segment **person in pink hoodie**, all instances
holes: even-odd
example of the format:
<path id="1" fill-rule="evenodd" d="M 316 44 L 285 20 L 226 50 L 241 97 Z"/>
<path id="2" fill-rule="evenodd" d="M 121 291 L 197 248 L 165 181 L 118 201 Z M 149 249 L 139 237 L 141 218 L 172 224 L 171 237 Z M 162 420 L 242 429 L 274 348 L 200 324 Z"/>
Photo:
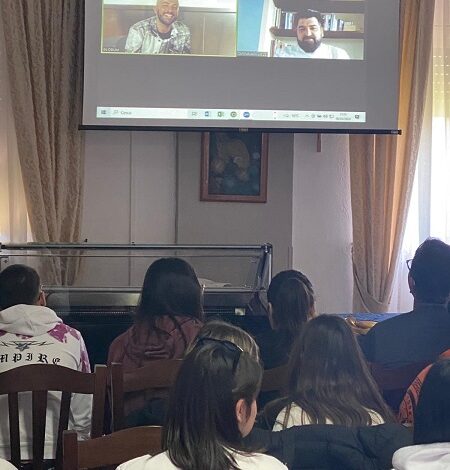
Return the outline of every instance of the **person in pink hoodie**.
<path id="1" fill-rule="evenodd" d="M 0 272 L 0 373 L 16 367 L 32 364 L 53 364 L 84 372 L 90 372 L 89 360 L 84 341 L 79 331 L 64 324 L 54 311 L 47 307 L 39 276 L 35 270 L 25 265 L 15 264 Z M 72 398 L 69 428 L 77 431 L 82 439 L 89 439 L 91 422 L 91 396 L 74 394 Z M 60 406 L 60 394 L 53 392 L 48 393 L 47 418 L 44 455 L 46 459 L 52 459 L 55 455 Z M 21 454 L 23 459 L 30 459 L 32 455 L 32 428 L 31 395 L 26 392 L 19 401 L 21 419 L 20 424 Z M 6 396 L 0 396 L 0 457 L 10 459 L 9 437 L 8 405 Z"/>
<path id="2" fill-rule="evenodd" d="M 114 340 L 109 348 L 108 363 L 122 363 L 125 371 L 142 367 L 155 360 L 162 359 L 177 359 L 182 358 L 188 345 L 196 336 L 203 324 L 202 289 L 193 268 L 184 260 L 177 258 L 161 258 L 150 265 L 145 276 L 139 303 L 137 307 L 134 325 Z M 145 407 L 148 396 L 144 393 L 134 393 L 128 395 L 125 400 L 125 415 Z"/>

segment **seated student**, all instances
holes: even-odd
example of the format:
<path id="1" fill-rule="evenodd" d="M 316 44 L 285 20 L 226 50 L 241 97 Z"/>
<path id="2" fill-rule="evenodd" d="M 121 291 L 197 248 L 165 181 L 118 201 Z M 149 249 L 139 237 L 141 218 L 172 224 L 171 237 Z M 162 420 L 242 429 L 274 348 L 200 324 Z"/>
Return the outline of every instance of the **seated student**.
<path id="1" fill-rule="evenodd" d="M 269 322 L 272 329 L 265 332 L 256 338 L 260 350 L 261 358 L 265 369 L 277 367 L 287 363 L 293 342 L 300 334 L 302 326 L 315 315 L 315 300 L 312 284 L 304 274 L 295 270 L 287 270 L 279 273 L 272 279 L 267 292 Z"/>
<path id="2" fill-rule="evenodd" d="M 209 338 L 200 338 L 193 349 L 184 359 L 171 395 L 167 421 L 164 429 L 163 446 L 167 451 L 152 457 L 147 455 L 122 464 L 117 470 L 158 470 L 162 469 L 205 470 L 243 470 L 258 469 L 277 470 L 288 469 L 282 463 L 272 457 L 257 453 L 250 453 L 242 446 L 242 438 L 249 434 L 253 426 L 256 414 L 256 398 L 261 381 L 262 373 L 261 366 L 247 353 L 231 342 Z"/>
<path id="3" fill-rule="evenodd" d="M 434 362 L 441 353 L 450 348 L 450 317 L 447 306 L 450 295 L 450 246 L 442 241 L 435 239 L 427 239 L 419 246 L 411 263 L 408 279 L 410 290 L 414 298 L 414 307 L 412 311 L 378 323 L 365 335 L 360 335 L 358 339 L 367 361 L 394 368 L 416 363 Z"/>
<path id="4" fill-rule="evenodd" d="M 196 346 L 197 342 L 209 338 L 220 340 L 228 341 L 234 344 L 250 355 L 255 360 L 259 362 L 260 358 L 259 353 L 259 347 L 251 335 L 237 326 L 218 319 L 211 319 L 205 323 L 198 333 L 197 337 L 192 342 L 188 347 L 186 353 L 188 353 Z"/>
<path id="5" fill-rule="evenodd" d="M 90 365 L 85 345 L 81 334 L 75 329 L 64 324 L 54 311 L 46 307 L 45 295 L 42 291 L 39 275 L 35 270 L 25 265 L 15 264 L 4 269 L 0 274 L 0 373 L 16 367 L 32 364 L 55 364 L 84 372 L 90 372 Z M 71 403 L 71 412 L 69 418 L 69 428 L 76 430 L 82 439 L 88 439 L 90 434 L 91 416 L 91 396 L 74 394 Z M 60 405 L 60 394 L 50 392 L 48 395 L 47 420 L 44 455 L 45 459 L 52 459 L 55 455 Z M 32 459 L 32 421 L 31 396 L 26 395 L 20 403 L 21 408 L 20 413 L 23 417 L 20 422 L 21 455 L 23 459 Z M 0 403 L 0 457 L 10 458 L 8 410 L 7 396 L 0 396 Z"/>
<path id="6" fill-rule="evenodd" d="M 197 336 L 186 349 L 186 355 L 196 346 L 197 342 L 209 338 L 228 341 L 236 345 L 251 356 L 255 360 L 259 362 L 259 349 L 254 339 L 247 332 L 236 326 L 217 319 L 213 319 L 205 323 L 199 331 Z M 126 424 L 129 427 L 148 425 L 163 425 L 165 421 L 165 416 L 167 412 L 167 400 L 162 399 L 148 401 L 143 409 L 138 410 L 128 416 Z"/>
<path id="7" fill-rule="evenodd" d="M 288 404 L 278 415 L 273 429 L 274 431 L 305 424 L 336 424 L 348 426 L 377 425 L 393 419 L 387 406 L 384 402 L 368 370 L 351 329 L 342 318 L 332 315 L 321 315 L 306 324 L 299 339 L 292 352 L 289 365 L 288 382 L 288 395 L 284 402 Z"/>
<path id="8" fill-rule="evenodd" d="M 414 420 L 414 445 L 400 449 L 394 454 L 393 461 L 394 470 L 414 470 L 419 469 L 434 470 L 450 468 L 450 359 L 445 359 L 437 362 L 430 370 L 423 384 Z"/>
<path id="9" fill-rule="evenodd" d="M 375 426 L 349 427 L 337 425 L 319 425 L 295 426 L 285 430 L 275 432 L 256 428 L 245 438 L 245 443 L 252 448 L 263 449 L 266 453 L 279 459 L 291 470 L 364 470 L 369 469 L 388 470 L 392 469 L 392 456 L 398 449 L 411 445 L 413 441 L 412 430 L 401 425 L 388 423 Z"/>
<path id="10" fill-rule="evenodd" d="M 177 359 L 182 358 L 188 345 L 197 334 L 202 325 L 203 314 L 202 305 L 202 290 L 193 268 L 184 260 L 177 258 L 161 258 L 151 264 L 146 273 L 134 325 L 114 340 L 109 348 L 108 359 L 108 365 L 113 362 L 122 363 L 125 371 L 142 367 L 157 359 Z M 145 393 L 134 393 L 126 397 L 125 404 L 125 415 L 142 408 L 146 403 Z"/>
<path id="11" fill-rule="evenodd" d="M 414 425 L 414 416 L 423 383 L 428 373 L 432 366 L 432 363 L 420 372 L 408 388 L 400 405 L 398 416 L 398 421 L 403 424 L 410 425 Z M 438 359 L 450 358 L 450 349 L 440 355 Z"/>

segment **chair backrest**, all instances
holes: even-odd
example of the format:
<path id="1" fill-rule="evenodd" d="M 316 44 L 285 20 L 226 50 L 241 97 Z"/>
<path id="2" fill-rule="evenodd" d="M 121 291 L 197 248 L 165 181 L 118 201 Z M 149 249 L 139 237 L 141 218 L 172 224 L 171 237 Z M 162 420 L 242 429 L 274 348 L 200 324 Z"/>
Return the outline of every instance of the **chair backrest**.
<path id="1" fill-rule="evenodd" d="M 103 431 L 104 408 L 106 393 L 107 371 L 106 366 L 95 366 L 95 373 L 85 373 L 61 366 L 45 364 L 33 364 L 8 370 L 0 374 L 0 395 L 8 395 L 11 461 L 15 466 L 19 467 L 21 462 L 20 432 L 19 417 L 19 392 L 31 392 L 32 398 L 32 430 L 33 470 L 41 470 L 44 466 L 44 448 L 47 407 L 47 395 L 49 391 L 56 392 L 62 392 L 58 430 L 55 463 L 57 469 L 62 468 L 62 433 L 68 428 L 71 398 L 72 393 L 89 394 L 93 395 L 93 400 L 91 426 L 91 437 L 101 436 Z"/>
<path id="2" fill-rule="evenodd" d="M 156 392 L 158 396 L 167 396 L 169 390 L 174 383 L 180 367 L 182 360 L 178 359 L 165 359 L 161 360 L 156 360 L 148 365 L 129 372 L 124 372 L 122 364 L 116 363 L 111 364 L 110 368 L 111 372 L 111 402 L 112 410 L 113 430 L 117 431 L 125 427 L 124 403 L 125 399 L 125 394 L 132 392 L 136 392 L 148 390 L 152 390 Z"/>
<path id="3" fill-rule="evenodd" d="M 158 426 L 145 426 L 121 430 L 105 436 L 94 439 L 83 441 L 77 441 L 77 433 L 74 431 L 64 431 L 63 446 L 63 470 L 69 470 L 88 469 L 102 467 L 115 466 L 132 459 L 147 454 L 154 455 L 161 452 L 162 448 L 161 444 L 162 432 L 162 428 Z"/>
<path id="4" fill-rule="evenodd" d="M 430 362 L 420 362 L 406 365 L 401 367 L 391 368 L 378 364 L 374 363 L 369 364 L 369 368 L 374 379 L 380 389 L 387 404 L 392 408 L 394 412 L 397 412 L 401 401 L 406 391 L 420 371 L 427 366 Z"/>
<path id="5" fill-rule="evenodd" d="M 288 365 L 283 365 L 278 367 L 264 370 L 261 386 L 261 392 L 270 392 L 277 391 L 284 392 L 286 388 L 287 384 L 288 374 Z"/>

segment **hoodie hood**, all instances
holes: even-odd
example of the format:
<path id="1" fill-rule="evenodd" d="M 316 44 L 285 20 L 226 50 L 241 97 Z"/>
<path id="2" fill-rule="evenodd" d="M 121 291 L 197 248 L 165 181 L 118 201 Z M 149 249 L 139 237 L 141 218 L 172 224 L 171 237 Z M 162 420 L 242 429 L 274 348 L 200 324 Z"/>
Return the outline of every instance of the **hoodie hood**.
<path id="1" fill-rule="evenodd" d="M 0 330 L 8 333 L 32 337 L 42 335 L 53 329 L 58 324 L 63 321 L 58 317 L 54 311 L 46 307 L 34 305 L 19 304 L 0 311 Z"/>
<path id="2" fill-rule="evenodd" d="M 434 443 L 436 444 L 418 445 L 401 448 L 393 455 L 393 465 L 395 470 L 446 470 L 450 468 L 450 443 Z"/>
<path id="3" fill-rule="evenodd" d="M 136 324 L 114 341 L 110 349 L 109 357 L 114 362 L 122 362 L 124 366 L 130 368 L 141 367 L 152 361 L 159 359 L 174 359 L 183 357 L 184 352 L 187 346 L 197 334 L 203 324 L 195 318 L 178 316 L 172 318 L 168 316 L 162 316 L 157 318 L 153 327 L 149 327 L 147 324 L 143 323 Z"/>

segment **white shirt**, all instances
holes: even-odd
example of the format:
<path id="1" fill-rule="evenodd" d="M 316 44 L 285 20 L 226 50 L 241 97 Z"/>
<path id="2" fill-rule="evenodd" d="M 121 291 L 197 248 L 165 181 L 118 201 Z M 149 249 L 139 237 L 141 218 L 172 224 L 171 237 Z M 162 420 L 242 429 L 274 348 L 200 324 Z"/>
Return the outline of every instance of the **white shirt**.
<path id="1" fill-rule="evenodd" d="M 283 47 L 275 49 L 274 57 L 299 58 L 328 59 L 350 59 L 349 55 L 344 49 L 334 46 L 329 45 L 322 42 L 319 47 L 315 51 L 310 53 L 305 51 L 297 44 L 288 44 Z"/>
<path id="2" fill-rule="evenodd" d="M 394 453 L 392 462 L 395 470 L 446 470 L 450 469 L 450 443 L 437 443 L 433 444 L 419 445 L 405 447 L 398 450 Z"/>
<path id="3" fill-rule="evenodd" d="M 258 453 L 246 454 L 232 453 L 240 470 L 288 470 L 287 467 L 278 460 L 273 457 Z M 152 457 L 148 455 L 137 458 L 124 463 L 117 468 L 117 470 L 179 470 L 170 460 L 166 452 Z"/>
<path id="4" fill-rule="evenodd" d="M 310 417 L 304 412 L 302 408 L 295 403 L 292 403 L 289 415 L 286 424 L 286 428 L 302 425 L 307 425 L 311 424 Z M 273 427 L 273 431 L 280 431 L 284 429 L 283 424 L 285 420 L 285 416 L 287 411 L 287 406 L 281 410 L 276 419 Z M 372 410 L 368 410 L 369 413 L 372 419 L 372 425 L 376 425 L 383 424 L 384 422 L 383 418 L 376 412 Z M 331 420 L 327 418 L 325 424 L 334 424 Z"/>
<path id="5" fill-rule="evenodd" d="M 17 468 L 7 461 L 3 459 L 0 459 L 0 470 L 17 470 Z"/>

